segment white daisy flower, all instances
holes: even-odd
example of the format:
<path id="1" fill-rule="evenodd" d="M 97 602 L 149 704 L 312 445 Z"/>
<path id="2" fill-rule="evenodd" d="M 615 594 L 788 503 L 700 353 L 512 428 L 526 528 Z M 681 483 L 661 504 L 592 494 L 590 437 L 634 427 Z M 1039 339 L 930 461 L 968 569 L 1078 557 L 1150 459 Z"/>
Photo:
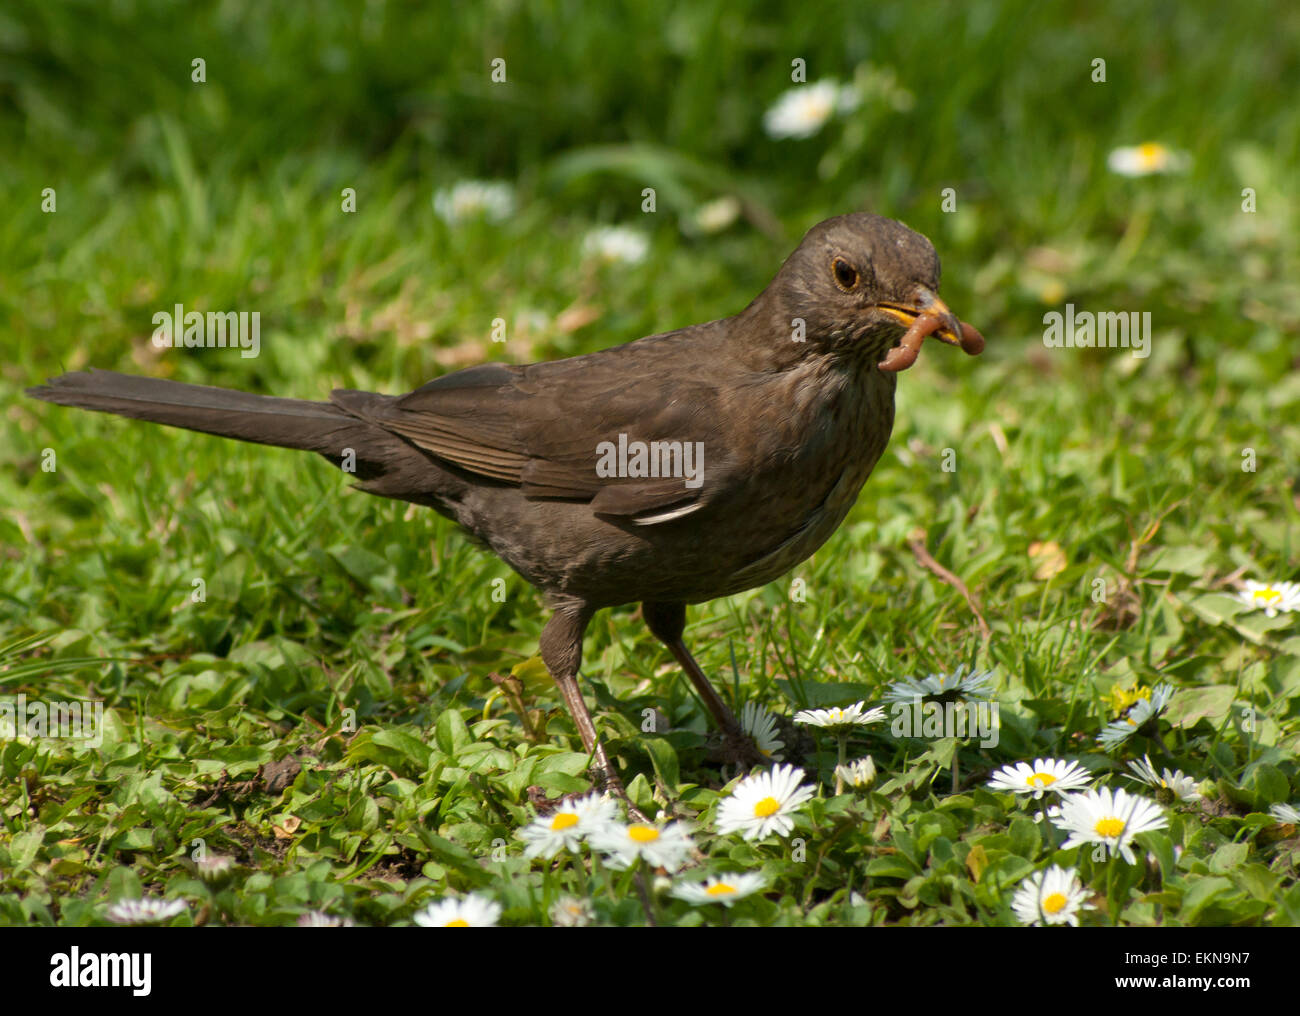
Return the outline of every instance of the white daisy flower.
<path id="1" fill-rule="evenodd" d="M 537 817 L 517 834 L 528 844 L 524 852 L 526 858 L 543 857 L 550 858 L 562 850 L 577 852 L 581 841 L 595 831 L 616 822 L 618 817 L 615 801 L 593 792 L 582 799 L 566 801 L 548 815 Z"/>
<path id="2" fill-rule="evenodd" d="M 962 698 L 987 698 L 992 694 L 993 671 L 973 671 L 966 673 L 964 664 L 959 666 L 952 674 L 942 673 L 930 675 L 922 679 L 908 678 L 892 683 L 883 697 L 886 702 L 911 702 L 918 698 L 924 699 L 951 696 Z"/>
<path id="3" fill-rule="evenodd" d="M 163 900 L 151 898 L 123 900 L 111 905 L 107 911 L 107 919 L 115 923 L 126 925 L 157 924 L 169 920 L 187 909 L 187 903 L 182 900 Z"/>
<path id="4" fill-rule="evenodd" d="M 876 770 L 873 759 L 869 756 L 864 757 L 850 764 L 838 765 L 835 770 L 835 777 L 844 784 L 855 789 L 867 789 L 874 783 L 876 776 Z"/>
<path id="5" fill-rule="evenodd" d="M 663 868 L 672 874 L 682 867 L 694 846 L 685 826 L 682 822 L 672 822 L 662 827 L 641 823 L 626 825 L 612 823 L 590 835 L 589 844 L 606 855 L 609 865 L 617 869 L 628 868 L 640 857 L 651 867 Z"/>
<path id="6" fill-rule="evenodd" d="M 234 870 L 234 859 L 228 855 L 205 853 L 200 859 L 195 862 L 195 868 L 200 878 L 207 882 L 218 883 L 224 881 Z"/>
<path id="7" fill-rule="evenodd" d="M 739 217 L 742 210 L 741 202 L 734 196 L 726 195 L 700 206 L 694 213 L 693 221 L 696 228 L 705 233 L 717 233 L 729 228 Z"/>
<path id="8" fill-rule="evenodd" d="M 797 808 L 813 796 L 815 791 L 812 786 L 799 786 L 805 771 L 787 764 L 743 779 L 719 806 L 717 817 L 717 827 L 720 835 L 739 831 L 747 841 L 761 839 L 770 833 L 785 836 L 793 829 L 793 822 L 790 816 Z"/>
<path id="9" fill-rule="evenodd" d="M 318 910 L 313 910 L 298 916 L 296 923 L 296 927 L 354 927 L 354 922 L 349 918 L 345 917 L 341 918 Z"/>
<path id="10" fill-rule="evenodd" d="M 995 773 L 989 783 L 990 788 L 1021 794 L 1032 794 L 1035 799 L 1041 799 L 1046 791 L 1053 791 L 1061 795 L 1084 788 L 1092 781 L 1092 774 L 1077 761 L 1038 758 L 1031 765 L 1023 762 L 1005 766 Z"/>
<path id="11" fill-rule="evenodd" d="M 1087 891 L 1080 882 L 1076 871 L 1053 865 L 1045 871 L 1037 871 L 1023 880 L 1013 896 L 1012 907 L 1018 920 L 1025 925 L 1068 924 L 1078 927 L 1078 910 L 1094 908 L 1085 902 Z"/>
<path id="12" fill-rule="evenodd" d="M 644 260 L 649 250 L 649 241 L 643 232 L 626 227 L 600 227 L 590 230 L 583 241 L 582 250 L 584 256 L 594 257 L 605 262 L 619 262 L 629 264 L 638 264 Z"/>
<path id="13" fill-rule="evenodd" d="M 1278 803 L 1270 806 L 1270 814 L 1281 823 L 1286 824 L 1300 824 L 1300 809 L 1291 805 L 1282 803 Z"/>
<path id="14" fill-rule="evenodd" d="M 677 898 L 693 904 L 719 902 L 729 906 L 736 900 L 748 895 L 761 891 L 766 887 L 766 881 L 760 873 L 741 873 L 718 876 L 711 876 L 703 883 L 685 883 L 674 887 L 671 894 Z"/>
<path id="15" fill-rule="evenodd" d="M 817 133 L 837 111 L 849 111 L 858 103 L 857 93 L 850 87 L 843 87 L 833 80 L 828 79 L 812 84 L 801 84 L 784 92 L 764 114 L 763 121 L 765 132 L 774 139 L 805 138 Z"/>
<path id="16" fill-rule="evenodd" d="M 1161 173 L 1179 172 L 1189 166 L 1190 160 L 1186 153 L 1174 150 L 1158 143 L 1149 142 L 1137 146 L 1116 148 L 1109 153 L 1107 160 L 1108 167 L 1111 171 L 1124 176 L 1135 177 Z"/>
<path id="17" fill-rule="evenodd" d="M 793 722 L 821 727 L 831 732 L 844 732 L 854 727 L 879 722 L 885 719 L 885 712 L 883 708 L 877 707 L 866 711 L 864 702 L 860 701 L 846 707 L 837 707 L 828 709 L 804 710 L 796 713 Z"/>
<path id="18" fill-rule="evenodd" d="M 513 190 L 509 184 L 502 182 L 468 180 L 459 182 L 448 188 L 440 189 L 435 195 L 433 201 L 435 211 L 446 222 L 453 225 L 473 218 L 481 217 L 489 221 L 499 221 L 507 217 L 515 210 L 515 200 Z"/>
<path id="19" fill-rule="evenodd" d="M 1156 803 L 1122 789 L 1102 788 L 1066 795 L 1050 817 L 1054 825 L 1070 833 L 1061 849 L 1068 849 L 1085 843 L 1102 843 L 1113 857 L 1118 852 L 1130 865 L 1136 862 L 1130 846 L 1133 837 L 1140 833 L 1166 827 L 1169 821 Z"/>
<path id="20" fill-rule="evenodd" d="M 1125 716 L 1107 725 L 1097 739 L 1104 748 L 1111 750 L 1126 740 L 1148 721 L 1157 716 L 1166 708 L 1173 695 L 1173 687 L 1168 684 L 1159 684 L 1152 690 L 1150 698 L 1139 699 L 1129 710 Z"/>
<path id="21" fill-rule="evenodd" d="M 1196 781 L 1179 770 L 1164 769 L 1162 773 L 1157 771 L 1150 761 L 1149 754 L 1141 761 L 1129 761 L 1128 766 L 1137 775 L 1129 776 L 1125 774 L 1128 778 L 1141 782 L 1160 790 L 1167 790 L 1178 800 L 1188 802 L 1199 800 L 1201 796 L 1196 789 Z"/>
<path id="22" fill-rule="evenodd" d="M 414 923 L 423 927 L 495 927 L 502 913 L 502 906 L 496 901 L 477 893 L 471 893 L 462 899 L 448 899 L 433 903 L 413 916 Z"/>
<path id="23" fill-rule="evenodd" d="M 1246 580 L 1245 589 L 1237 593 L 1237 598 L 1248 606 L 1264 610 L 1267 617 L 1273 618 L 1280 612 L 1300 611 L 1300 583 L 1288 582 L 1264 583 Z"/>
<path id="24" fill-rule="evenodd" d="M 740 724 L 744 732 L 753 738 L 758 749 L 765 757 L 780 762 L 784 757 L 780 750 L 784 748 L 784 742 L 777 737 L 776 716 L 754 700 L 745 704 L 740 719 Z"/>
<path id="25" fill-rule="evenodd" d="M 593 919 L 593 911 L 589 901 L 581 898 L 570 896 L 562 896 L 549 908 L 549 914 L 553 927 L 581 927 L 590 925 Z"/>

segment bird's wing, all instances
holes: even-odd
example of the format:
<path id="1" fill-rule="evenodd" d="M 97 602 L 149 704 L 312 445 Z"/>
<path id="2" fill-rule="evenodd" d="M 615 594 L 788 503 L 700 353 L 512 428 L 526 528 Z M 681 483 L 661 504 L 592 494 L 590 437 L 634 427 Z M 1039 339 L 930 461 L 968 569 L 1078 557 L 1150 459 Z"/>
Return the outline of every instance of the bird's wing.
<path id="1" fill-rule="evenodd" d="M 656 368 L 664 357 L 620 346 L 607 352 L 526 366 L 487 364 L 445 375 L 400 398 L 366 406 L 366 416 L 429 453 L 483 477 L 519 487 L 528 498 L 588 501 L 594 512 L 647 525 L 671 520 L 701 507 L 730 466 L 731 458 L 719 437 L 716 387 L 699 378 L 674 378 L 669 384 Z"/>

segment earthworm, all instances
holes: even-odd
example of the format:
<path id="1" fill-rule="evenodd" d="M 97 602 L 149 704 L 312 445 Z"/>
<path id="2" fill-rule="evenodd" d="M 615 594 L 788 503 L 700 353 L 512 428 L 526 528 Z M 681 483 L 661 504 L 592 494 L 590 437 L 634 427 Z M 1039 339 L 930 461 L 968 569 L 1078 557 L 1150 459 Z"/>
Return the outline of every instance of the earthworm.
<path id="1" fill-rule="evenodd" d="M 924 313 L 916 317 L 904 335 L 899 345 L 890 349 L 878 366 L 881 371 L 897 372 L 909 368 L 916 360 L 925 337 L 949 324 L 949 318 Z M 983 351 L 985 343 L 981 334 L 968 322 L 959 322 L 960 327 L 959 344 L 968 355 L 977 355 Z"/>

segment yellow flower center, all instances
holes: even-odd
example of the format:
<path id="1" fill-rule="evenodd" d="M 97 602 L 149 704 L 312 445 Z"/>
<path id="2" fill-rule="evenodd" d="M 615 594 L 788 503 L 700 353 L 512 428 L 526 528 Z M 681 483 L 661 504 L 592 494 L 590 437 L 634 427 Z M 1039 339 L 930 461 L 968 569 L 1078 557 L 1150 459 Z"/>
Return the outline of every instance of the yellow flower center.
<path id="1" fill-rule="evenodd" d="M 1281 599 L 1281 593 L 1275 589 L 1269 588 L 1257 590 L 1252 593 L 1253 599 L 1270 603 Z"/>
<path id="2" fill-rule="evenodd" d="M 705 891 L 706 894 L 712 896 L 721 896 L 733 894 L 738 890 L 734 887 L 724 882 L 720 882 L 708 887 Z"/>
<path id="3" fill-rule="evenodd" d="M 1043 787 L 1047 787 L 1056 782 L 1056 777 L 1049 773 L 1043 772 L 1039 772 L 1031 775 L 1027 780 L 1027 784 L 1031 786 Z"/>
<path id="4" fill-rule="evenodd" d="M 1100 835 L 1106 838 L 1116 838 L 1120 836 L 1124 829 L 1124 822 L 1118 818 L 1108 817 L 1099 820 L 1094 827 L 1095 831 Z"/>
<path id="5" fill-rule="evenodd" d="M 648 843 L 653 842 L 659 839 L 660 835 L 659 831 L 655 828 L 651 826 L 640 824 L 634 824 L 629 827 L 628 832 L 629 838 L 638 843 Z"/>
<path id="6" fill-rule="evenodd" d="M 469 927 L 468 922 L 461 918 L 456 918 L 446 923 L 443 927 Z"/>
<path id="7" fill-rule="evenodd" d="M 1057 914 L 1063 909 L 1067 901 L 1065 896 L 1060 893 L 1053 893 L 1042 900 L 1042 910 L 1047 914 Z"/>
<path id="8" fill-rule="evenodd" d="M 1143 167 L 1149 169 L 1154 168 L 1162 164 L 1165 156 L 1165 150 L 1163 146 L 1157 143 L 1147 142 L 1138 147 L 1139 160 Z"/>
<path id="9" fill-rule="evenodd" d="M 578 823 L 579 819 L 577 815 L 573 813 L 560 813 L 555 816 L 552 821 L 550 827 L 552 831 L 560 831 L 571 828 Z"/>
<path id="10" fill-rule="evenodd" d="M 775 798 L 770 796 L 762 799 L 755 804 L 754 809 L 754 816 L 765 818 L 771 816 L 779 810 L 780 804 Z"/>
<path id="11" fill-rule="evenodd" d="M 830 722 L 842 722 L 843 718 L 843 711 L 838 708 L 828 710 L 828 718 Z"/>

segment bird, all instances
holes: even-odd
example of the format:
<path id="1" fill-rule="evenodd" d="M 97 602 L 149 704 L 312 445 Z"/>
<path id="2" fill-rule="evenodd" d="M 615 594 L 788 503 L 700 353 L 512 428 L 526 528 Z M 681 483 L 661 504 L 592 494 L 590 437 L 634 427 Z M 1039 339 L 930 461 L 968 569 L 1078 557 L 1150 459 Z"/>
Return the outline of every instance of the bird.
<path id="1" fill-rule="evenodd" d="M 728 757 L 748 765 L 765 761 L 683 641 L 687 607 L 772 582 L 812 555 L 843 522 L 887 445 L 894 422 L 897 374 L 912 365 L 927 334 L 977 355 L 985 340 L 939 298 L 940 261 L 929 239 L 894 219 L 857 211 L 813 225 L 767 286 L 740 313 L 573 357 L 521 365 L 491 362 L 445 374 L 404 395 L 335 389 L 326 401 L 292 399 L 100 370 L 68 372 L 26 391 L 35 399 L 266 445 L 316 452 L 349 473 L 362 491 L 431 508 L 456 522 L 541 592 L 550 615 L 540 636 L 540 654 L 572 717 L 599 786 L 626 795 L 596 730 L 578 681 L 585 629 L 599 609 L 637 603 L 648 629 L 675 657 L 719 729 Z"/>

